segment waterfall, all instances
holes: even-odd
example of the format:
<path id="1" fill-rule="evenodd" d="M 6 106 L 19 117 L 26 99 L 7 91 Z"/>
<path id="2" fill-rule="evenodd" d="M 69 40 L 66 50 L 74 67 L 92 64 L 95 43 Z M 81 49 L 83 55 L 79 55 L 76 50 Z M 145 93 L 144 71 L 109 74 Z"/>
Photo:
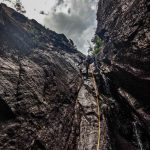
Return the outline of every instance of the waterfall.
<path id="1" fill-rule="evenodd" d="M 108 83 L 108 79 L 102 72 L 101 74 L 103 79 L 106 92 L 108 95 L 111 95 L 110 88 Z"/>
<path id="2" fill-rule="evenodd" d="M 101 77 L 102 76 L 104 83 L 104 87 L 106 91 L 106 94 L 111 95 L 110 89 L 108 81 L 108 79 L 103 73 L 100 68 L 99 69 L 97 57 L 95 57 L 94 60 L 94 65 L 96 66 L 96 70 L 97 68 L 100 72 Z"/>
<path id="3" fill-rule="evenodd" d="M 144 150 L 143 147 L 140 137 L 140 133 L 139 135 L 137 127 L 137 122 L 133 122 L 134 130 L 135 130 L 135 134 L 137 141 L 137 142 L 139 146 L 140 150 Z"/>

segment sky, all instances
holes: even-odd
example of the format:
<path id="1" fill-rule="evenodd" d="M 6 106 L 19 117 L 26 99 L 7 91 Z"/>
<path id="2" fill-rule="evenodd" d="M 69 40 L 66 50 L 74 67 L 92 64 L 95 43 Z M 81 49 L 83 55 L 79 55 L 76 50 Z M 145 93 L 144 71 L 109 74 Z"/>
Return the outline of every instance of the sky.
<path id="1" fill-rule="evenodd" d="M 78 50 L 85 54 L 87 54 L 87 52 L 91 42 L 91 40 L 94 36 L 96 28 L 97 23 L 96 21 L 97 1 L 99 0 L 18 0 L 19 1 L 21 2 L 26 12 L 24 15 L 31 19 L 35 19 L 36 20 L 41 24 L 50 29 L 58 33 L 62 33 L 66 35 L 68 39 L 72 39 L 77 47 Z M 4 2 L 5 3 L 9 6 L 13 8 L 14 8 L 14 5 L 17 0 L 5 0 L 0 0 L 0 2 Z"/>

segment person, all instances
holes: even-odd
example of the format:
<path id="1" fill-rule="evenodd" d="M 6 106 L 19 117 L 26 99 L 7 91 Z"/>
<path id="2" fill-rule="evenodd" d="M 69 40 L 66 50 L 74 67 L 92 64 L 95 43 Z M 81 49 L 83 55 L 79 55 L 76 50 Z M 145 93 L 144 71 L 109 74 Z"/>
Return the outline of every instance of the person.
<path id="1" fill-rule="evenodd" d="M 83 79 L 88 79 L 89 73 L 89 69 L 90 63 L 91 65 L 94 61 L 94 60 L 93 56 L 88 54 L 82 61 L 81 59 L 81 61 L 78 65 L 80 73 L 81 74 L 83 75 Z"/>
<path id="2" fill-rule="evenodd" d="M 81 77 L 82 75 L 83 64 L 83 60 L 81 59 L 82 60 L 78 63 L 77 67 L 78 66 Z"/>
<path id="3" fill-rule="evenodd" d="M 89 70 L 89 66 L 92 62 L 92 57 L 89 55 L 87 55 L 85 59 L 85 63 L 86 71 L 86 79 L 88 79 L 88 78 L 89 72 L 88 74 Z"/>

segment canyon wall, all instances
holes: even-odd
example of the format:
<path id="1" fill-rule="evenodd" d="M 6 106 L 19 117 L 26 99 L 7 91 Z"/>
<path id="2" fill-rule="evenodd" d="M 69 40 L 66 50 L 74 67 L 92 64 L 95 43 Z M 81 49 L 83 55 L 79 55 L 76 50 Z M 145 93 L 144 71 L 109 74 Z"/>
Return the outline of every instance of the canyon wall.
<path id="1" fill-rule="evenodd" d="M 77 66 L 80 60 L 84 55 L 77 51 L 72 41 L 67 39 L 63 34 L 58 34 L 43 27 L 34 20 L 29 20 L 29 19 L 3 4 L 0 4 L 0 149 L 16 149 L 20 150 L 27 149 L 51 149 L 55 150 L 64 149 L 75 149 L 76 145 L 76 133 L 72 130 L 76 130 L 75 113 L 75 107 L 77 96 L 81 81 L 81 78 Z"/>
<path id="2" fill-rule="evenodd" d="M 103 113 L 102 122 L 102 130 L 107 129 L 103 136 L 101 138 L 101 149 L 128 150 L 138 149 L 142 150 L 146 150 L 150 149 L 150 2 L 147 0 L 99 0 L 98 7 L 97 18 L 98 24 L 96 34 L 105 42 L 104 48 L 98 57 L 100 73 L 101 74 L 97 80 L 99 87 L 99 92 L 103 95 L 102 104 L 101 108 Z"/>

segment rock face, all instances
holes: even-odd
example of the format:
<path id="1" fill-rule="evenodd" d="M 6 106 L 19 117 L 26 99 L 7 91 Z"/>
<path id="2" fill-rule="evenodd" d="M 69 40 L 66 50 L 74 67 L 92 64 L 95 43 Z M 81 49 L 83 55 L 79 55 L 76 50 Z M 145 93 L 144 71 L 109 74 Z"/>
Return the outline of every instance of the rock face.
<path id="1" fill-rule="evenodd" d="M 95 150 L 98 146 L 98 132 L 99 124 L 98 126 L 99 121 L 97 101 L 96 99 L 95 88 L 91 78 L 90 79 L 84 82 L 78 94 L 77 104 L 76 105 L 76 109 L 78 121 L 80 123 L 78 127 L 80 131 L 79 134 L 79 136 L 77 142 L 77 150 L 85 150 L 83 149 L 90 150 Z"/>
<path id="2" fill-rule="evenodd" d="M 105 44 L 103 50 L 97 57 L 96 61 L 98 71 L 95 75 L 99 96 L 97 93 L 92 77 L 85 81 L 82 80 L 77 65 L 84 56 L 76 50 L 72 41 L 67 39 L 63 34 L 58 34 L 43 27 L 34 20 L 30 20 L 12 9 L 3 4 L 0 4 L 0 149 L 13 150 L 22 150 L 26 149 L 37 150 L 96 150 L 150 150 L 150 71 L 150 64 L 150 2 L 147 0 L 100 0 L 98 4 L 97 21 L 98 19 L 97 35 L 103 39 Z"/>
<path id="3" fill-rule="evenodd" d="M 79 52 L 75 49 L 72 41 L 67 39 L 65 36 L 46 29 L 34 20 L 30 20 L 3 4 L 1 4 L 0 7 L 0 82 L 0 149 L 13 149 L 22 150 L 26 149 L 41 150 L 84 150 L 82 149 L 91 150 L 95 150 L 98 144 L 98 114 L 96 96 L 93 83 L 91 77 L 87 82 L 82 80 L 77 64 L 84 58 L 84 55 Z"/>
<path id="4" fill-rule="evenodd" d="M 99 61 L 101 62 L 100 69 L 101 70 L 99 78 L 97 81 L 99 86 L 99 90 L 103 98 L 102 103 L 101 109 L 103 113 L 102 125 L 103 129 L 101 130 L 107 129 L 105 133 L 101 139 L 101 149 L 127 150 L 146 150 L 150 149 L 150 4 L 149 0 L 99 0 L 97 16 L 98 24 L 96 32 L 98 36 L 104 40 L 105 44 L 104 48 L 99 57 Z"/>
<path id="5" fill-rule="evenodd" d="M 72 149 L 76 149 L 76 135 L 75 115 L 75 107 L 78 91 L 81 83 L 81 79 L 76 65 L 84 56 L 74 48 L 73 42 L 69 40 L 62 34 L 58 34 L 43 27 L 34 20 L 30 20 L 3 4 L 0 4 L 0 149 L 16 149 L 20 150 L 27 149 L 38 149 L 42 150 L 46 149 L 51 150 Z"/>

